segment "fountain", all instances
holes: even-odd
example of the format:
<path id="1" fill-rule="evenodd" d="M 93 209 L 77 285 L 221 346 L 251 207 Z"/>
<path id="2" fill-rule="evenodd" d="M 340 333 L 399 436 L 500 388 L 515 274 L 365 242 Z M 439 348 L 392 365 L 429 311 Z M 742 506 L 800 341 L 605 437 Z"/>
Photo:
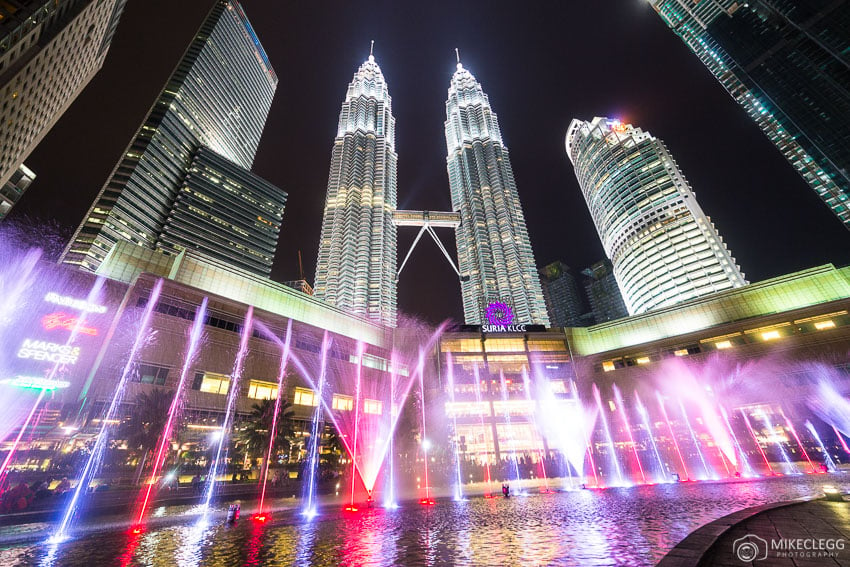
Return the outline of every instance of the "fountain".
<path id="1" fill-rule="evenodd" d="M 816 442 L 824 457 L 824 464 L 826 468 L 826 472 L 836 472 L 837 468 L 835 463 L 828 451 L 816 429 L 810 420 L 806 420 L 804 425 L 809 431 Z"/>
<path id="2" fill-rule="evenodd" d="M 629 445 L 632 450 L 636 464 L 640 473 L 641 481 L 642 484 L 646 484 L 646 478 L 643 467 L 639 457 L 636 444 L 633 435 L 631 426 L 623 399 L 619 388 L 614 384 L 612 388 L 622 421 L 629 440 Z"/>
<path id="3" fill-rule="evenodd" d="M 318 467 L 319 451 L 321 429 L 320 425 L 322 414 L 322 403 L 325 386 L 327 367 L 327 359 L 331 341 L 329 335 L 325 331 L 322 343 L 320 361 L 321 366 L 314 396 L 317 396 L 319 401 L 313 414 L 307 462 L 306 460 L 305 467 L 308 478 L 305 488 L 304 503 L 302 507 L 302 514 L 309 519 L 317 515 L 316 496 L 316 474 Z"/>
<path id="4" fill-rule="evenodd" d="M 134 530 L 140 532 L 143 528 L 143 523 L 152 492 L 159 478 L 160 470 L 164 463 L 172 431 L 179 408 L 186 381 L 190 368 L 199 348 L 205 322 L 208 299 L 204 298 L 195 315 L 191 329 L 183 365 L 175 392 L 169 408 L 166 424 L 160 436 L 150 476 L 141 490 L 139 496 Z"/>
<path id="5" fill-rule="evenodd" d="M 758 407 L 754 413 L 763 423 L 765 428 L 769 433 L 768 442 L 771 438 L 778 449 L 786 467 L 785 474 L 802 474 L 797 467 L 791 460 L 780 438 L 776 433 L 776 429 L 773 425 L 767 412 L 762 407 Z"/>
<path id="6" fill-rule="evenodd" d="M 97 434 L 95 444 L 81 472 L 71 498 L 57 530 L 52 537 L 52 541 L 62 541 L 67 537 L 82 493 L 88 488 L 92 478 L 98 472 L 109 437 L 109 429 L 117 420 L 117 412 L 120 406 L 128 380 L 133 370 L 139 350 L 148 338 L 147 331 L 151 317 L 160 295 L 164 280 L 159 279 L 151 291 L 138 328 L 134 342 L 106 413 L 101 422 L 101 428 Z"/>
<path id="7" fill-rule="evenodd" d="M 716 477 L 715 473 L 710 469 L 704 455 L 698 438 L 692 426 L 684 404 L 680 398 L 678 402 L 683 420 L 685 424 L 697 454 L 705 472 L 705 477 L 700 480 L 713 479 Z"/>
<path id="8" fill-rule="evenodd" d="M 635 396 L 636 406 L 639 414 L 647 431 L 647 435 L 649 439 L 658 467 L 658 474 L 656 478 L 656 482 L 667 482 L 666 468 L 659 452 L 653 433 L 651 424 L 649 419 L 649 415 L 647 410 L 643 404 L 636 389 Z"/>
<path id="9" fill-rule="evenodd" d="M 459 443 L 457 431 L 457 421 L 456 414 L 452 413 L 452 438 L 451 443 L 453 447 L 454 459 L 455 485 L 453 497 L 455 501 L 459 501 L 463 500 L 461 464 Z M 448 353 L 446 361 L 449 396 L 450 403 L 454 404 L 455 400 L 454 366 L 452 363 L 451 353 Z"/>
<path id="10" fill-rule="evenodd" d="M 268 474 L 277 433 L 277 426 L 281 403 L 285 390 L 285 382 L 286 370 L 289 360 L 292 331 L 292 323 L 291 319 L 288 323 L 284 342 L 282 350 L 280 369 L 278 377 L 278 386 L 273 415 L 271 429 L 269 433 L 269 444 L 264 461 L 261 477 L 261 483 L 260 496 L 255 517 L 262 523 L 269 516 L 264 505 L 268 479 Z"/>
<path id="11" fill-rule="evenodd" d="M 665 406 L 664 400 L 660 392 L 656 391 L 656 397 L 670 436 L 684 473 L 684 480 L 690 480 L 690 475 L 674 430 Z M 678 476 L 681 480 L 681 475 Z"/>
<path id="12" fill-rule="evenodd" d="M 609 449 L 609 459 L 612 469 L 616 472 L 617 484 L 612 483 L 609 479 L 608 486 L 629 486 L 632 484 L 625 481 L 619 460 L 617 456 L 616 446 L 612 437 L 601 399 L 601 394 L 596 384 L 593 384 L 593 394 L 598 410 L 598 414 L 601 419 L 603 433 Z"/>
<path id="13" fill-rule="evenodd" d="M 231 374 L 224 419 L 219 436 L 214 458 L 211 464 L 208 476 L 203 505 L 203 513 L 208 512 L 215 490 L 219 469 L 226 456 L 222 454 L 226 443 L 230 436 L 234 420 L 236 400 L 239 394 L 239 381 L 241 377 L 248 348 L 248 341 L 252 334 L 253 328 L 253 307 L 249 306 L 242 326 L 239 347 Z"/>

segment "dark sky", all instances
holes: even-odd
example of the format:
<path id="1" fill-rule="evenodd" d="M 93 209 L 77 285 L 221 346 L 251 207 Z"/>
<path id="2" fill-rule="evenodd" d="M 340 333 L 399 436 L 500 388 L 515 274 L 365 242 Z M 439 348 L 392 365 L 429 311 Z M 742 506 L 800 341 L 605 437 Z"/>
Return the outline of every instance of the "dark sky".
<path id="1" fill-rule="evenodd" d="M 454 47 L 489 95 L 508 147 L 538 266 L 559 258 L 579 270 L 605 256 L 564 150 L 564 136 L 571 118 L 616 117 L 641 127 L 664 140 L 750 281 L 757 281 L 828 262 L 841 266 L 850 264 L 850 234 L 681 41 L 668 30 L 647 3 L 640 0 L 604 0 L 557 2 L 474 1 L 452 2 L 278 2 L 244 0 L 243 5 L 280 79 L 253 171 L 289 192 L 273 279 L 297 279 L 297 251 L 302 250 L 306 275 L 312 283 L 333 139 L 346 86 L 369 52 L 369 41 L 375 39 L 375 56 L 387 79 L 397 122 L 396 147 L 399 158 L 399 208 L 441 210 L 450 208 L 443 126 L 448 84 L 455 65 Z M 39 175 L 11 216 L 38 225 L 55 220 L 70 236 L 105 181 L 211 5 L 209 1 L 130 0 L 104 67 L 26 162 Z M 398 294 L 401 310 L 434 321 L 463 314 L 457 278 L 431 240 L 423 240 L 401 277 Z M 416 229 L 399 232 L 399 262 L 406 253 Z M 453 234 L 441 233 L 454 254 Z"/>

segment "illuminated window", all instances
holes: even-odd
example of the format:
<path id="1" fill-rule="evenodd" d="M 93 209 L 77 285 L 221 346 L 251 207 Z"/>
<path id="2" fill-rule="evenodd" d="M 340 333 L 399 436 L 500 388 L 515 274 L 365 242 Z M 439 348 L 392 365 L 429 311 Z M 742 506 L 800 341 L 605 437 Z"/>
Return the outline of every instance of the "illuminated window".
<path id="1" fill-rule="evenodd" d="M 510 339 L 489 339 L 484 342 L 486 352 L 525 352 L 525 344 L 523 339 L 508 338 Z"/>
<path id="2" fill-rule="evenodd" d="M 567 393 L 566 385 L 563 380 L 551 380 L 550 383 L 551 391 L 554 393 L 558 393 L 560 394 Z"/>
<path id="3" fill-rule="evenodd" d="M 831 320 L 826 320 L 828 321 L 820 321 L 815 323 L 814 325 L 817 330 L 821 330 L 833 328 L 837 325 Z"/>
<path id="4" fill-rule="evenodd" d="M 615 412 L 616 410 L 616 406 L 612 400 L 608 400 L 608 402 L 609 408 L 611 412 Z"/>
<path id="5" fill-rule="evenodd" d="M 605 372 L 613 371 L 615 368 L 614 362 L 612 361 L 605 361 L 602 363 L 602 367 Z"/>
<path id="6" fill-rule="evenodd" d="M 207 372 L 197 372 L 192 385 L 192 389 L 207 393 L 222 394 L 227 394 L 230 383 L 230 377 L 226 375 L 218 374 Z"/>
<path id="7" fill-rule="evenodd" d="M 338 394 L 334 394 L 332 400 L 332 407 L 334 410 L 349 411 L 353 410 L 354 401 L 352 397 Z"/>
<path id="8" fill-rule="evenodd" d="M 455 339 L 442 341 L 441 346 L 442 352 L 481 352 L 481 340 L 477 338 L 475 339 Z"/>
<path id="9" fill-rule="evenodd" d="M 528 340 L 528 351 L 567 351 L 564 341 L 560 340 Z"/>
<path id="10" fill-rule="evenodd" d="M 445 405 L 446 416 L 450 418 L 455 417 L 464 417 L 488 415 L 490 407 L 488 402 L 447 402 Z"/>
<path id="11" fill-rule="evenodd" d="M 644 356 L 636 359 L 636 363 L 639 364 L 647 364 L 650 362 L 650 358 L 648 356 Z"/>
<path id="12" fill-rule="evenodd" d="M 155 365 L 147 364 L 142 363 L 138 365 L 138 372 L 133 377 L 134 381 L 150 384 L 161 385 L 165 384 L 169 370 L 168 368 Z"/>
<path id="13" fill-rule="evenodd" d="M 679 357 L 683 356 L 687 356 L 689 354 L 687 349 L 679 349 L 674 351 L 674 355 Z"/>
<path id="14" fill-rule="evenodd" d="M 715 347 L 718 349 L 727 349 L 732 347 L 732 343 L 728 340 L 723 340 L 725 341 L 720 341 L 715 343 Z"/>
<path id="15" fill-rule="evenodd" d="M 314 407 L 319 405 L 319 398 L 315 394 L 315 392 L 309 389 L 301 388 L 296 387 L 293 400 L 293 405 L 314 406 Z"/>
<path id="16" fill-rule="evenodd" d="M 363 411 L 367 414 L 373 414 L 378 415 L 382 414 L 382 402 L 378 400 L 368 399 L 364 399 L 364 406 Z"/>
<path id="17" fill-rule="evenodd" d="M 779 331 L 777 330 L 772 330 L 774 331 L 763 332 L 761 335 L 762 339 L 766 341 L 777 339 L 781 336 Z"/>
<path id="18" fill-rule="evenodd" d="M 276 399 L 278 395 L 278 386 L 276 383 L 254 380 L 250 380 L 249 387 L 248 397 L 254 399 Z"/>

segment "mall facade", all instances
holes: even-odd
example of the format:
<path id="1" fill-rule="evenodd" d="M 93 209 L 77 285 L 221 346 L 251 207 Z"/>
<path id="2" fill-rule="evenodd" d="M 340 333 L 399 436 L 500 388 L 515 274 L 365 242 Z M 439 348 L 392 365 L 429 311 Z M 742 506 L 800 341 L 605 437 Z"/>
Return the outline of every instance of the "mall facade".
<path id="1" fill-rule="evenodd" d="M 617 406 L 613 386 L 626 393 L 676 382 L 685 371 L 720 387 L 732 380 L 750 386 L 729 389 L 722 400 L 733 410 L 752 408 L 792 415 L 817 385 L 817 373 L 828 367 L 842 393 L 850 389 L 845 379 L 850 349 L 850 268 L 818 267 L 590 327 L 558 329 L 526 325 L 463 326 L 446 330 L 436 339 L 432 329 L 391 328 L 348 314 L 297 290 L 190 252 L 173 256 L 120 242 L 105 260 L 96 276 L 45 263 L 43 278 L 66 282 L 37 301 L 23 327 L 36 330 L 21 338 L 16 374 L 37 377 L 49 356 L 76 356 L 74 363 L 62 364 L 61 386 L 50 391 L 33 424 L 30 458 L 16 464 L 40 469 L 56 450 L 67 451 L 91 441 L 125 371 L 140 321 L 158 279 L 164 282 L 151 316 L 150 335 L 131 366 L 119 421 L 134 412 L 137 395 L 157 389 L 174 392 L 183 379 L 180 450 L 202 447 L 221 427 L 234 374 L 238 374 L 237 423 L 250 418 L 254 404 L 281 396 L 292 404 L 297 434 L 306 441 L 292 451 L 304 451 L 310 422 L 319 405 L 318 376 L 323 376 L 324 423 L 351 423 L 355 414 L 399 418 L 398 434 L 415 443 L 421 440 L 419 385 L 409 379 L 418 367 L 424 376 L 428 437 L 468 462 L 497 462 L 513 454 L 531 460 L 556 452 L 549 429 L 579 404 L 595 405 L 594 388 L 614 427 Z M 54 333 L 68 332 L 68 318 L 93 296 L 83 326 L 90 333 L 81 335 L 70 352 L 48 353 Z M 186 364 L 189 330 L 206 299 L 204 334 L 196 356 Z M 235 365 L 249 309 L 253 320 L 243 367 Z M 280 393 L 281 364 L 289 331 L 290 357 Z M 591 437 L 590 443 L 604 454 L 603 440 Z M 360 375 L 360 395 L 353 378 Z M 98 285 L 101 295 L 90 295 Z M 400 390 L 410 392 L 405 402 Z"/>

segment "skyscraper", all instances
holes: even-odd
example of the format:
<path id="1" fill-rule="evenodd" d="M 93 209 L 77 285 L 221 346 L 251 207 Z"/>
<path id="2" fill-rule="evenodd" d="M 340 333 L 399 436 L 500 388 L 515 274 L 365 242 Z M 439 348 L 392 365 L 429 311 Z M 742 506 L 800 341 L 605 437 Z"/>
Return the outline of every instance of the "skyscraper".
<path id="1" fill-rule="evenodd" d="M 612 262 L 615 276 L 630 314 L 636 314 L 712 293 L 745 285 L 746 281 L 711 221 L 702 211 L 687 181 L 662 141 L 629 124 L 598 117 L 589 122 L 573 119 L 566 135 L 566 149 L 605 251 Z"/>
<path id="2" fill-rule="evenodd" d="M 266 276 L 271 270 L 271 257 L 268 245 L 269 221 L 278 226 L 286 194 L 249 173 L 279 79 L 240 5 L 234 0 L 218 0 L 211 10 L 63 254 L 62 261 L 94 272 L 117 240 L 127 240 L 144 247 L 177 253 L 175 245 L 194 248 L 221 259 L 241 255 L 245 261 L 234 264 Z M 203 193 L 211 209 L 188 204 L 182 197 L 198 196 L 192 175 L 214 164 L 226 180 L 240 182 L 221 185 L 215 193 Z M 213 209 L 228 209 L 227 196 L 241 193 L 240 207 L 245 214 L 240 222 L 217 223 Z M 198 222 L 197 231 L 180 228 L 179 224 Z M 205 238 L 204 231 L 217 226 L 218 232 L 214 238 Z M 186 214 L 192 210 L 194 221 Z"/>
<path id="3" fill-rule="evenodd" d="M 374 56 L 370 55 L 357 71 L 348 87 L 339 118 L 338 130 L 333 146 L 315 278 L 314 296 L 349 312 L 389 326 L 397 325 L 397 295 L 396 274 L 397 231 L 392 222 L 392 211 L 397 207 L 397 155 L 395 151 L 395 120 L 387 84 Z"/>
<path id="4" fill-rule="evenodd" d="M 786 0 L 752 0 L 745 2 L 730 0 L 649 0 L 662 19 L 690 48 L 763 131 L 846 227 L 850 230 L 850 33 L 850 1 L 812 0 L 797 2 Z"/>
<path id="5" fill-rule="evenodd" d="M 551 324 L 556 327 L 577 327 L 582 326 L 581 316 L 584 310 L 582 299 L 575 277 L 569 266 L 561 261 L 555 261 L 540 269 L 540 273 L 542 290 Z"/>
<path id="6" fill-rule="evenodd" d="M 595 263 L 581 272 L 584 277 L 583 285 L 590 308 L 590 312 L 584 315 L 590 324 L 597 324 L 622 318 L 628 316 L 628 312 L 613 272 L 611 262 L 606 259 Z"/>
<path id="7" fill-rule="evenodd" d="M 469 324 L 482 324 L 487 303 L 499 301 L 512 307 L 516 322 L 550 325 L 533 254 L 510 162 L 508 150 L 503 142 L 496 114 L 492 110 L 488 97 L 474 76 L 458 62 L 448 90 L 445 128 L 447 147 L 447 165 L 453 210 L 461 214 L 461 222 L 456 234 L 465 322 Z"/>
<path id="8" fill-rule="evenodd" d="M 200 252 L 242 269 L 268 276 L 273 261 L 281 226 L 286 193 L 270 183 L 219 155 L 205 146 L 200 146 L 196 151 L 160 235 L 159 247 L 173 250 L 182 248 Z"/>
<path id="9" fill-rule="evenodd" d="M 126 0 L 95 1 L 91 0 L 20 0 L 0 3 L 0 91 L 3 103 L 0 107 L 0 187 L 7 183 L 24 161 L 85 87 L 103 64 Z"/>
<path id="10" fill-rule="evenodd" d="M 35 173 L 22 163 L 19 167 L 0 188 L 0 221 L 4 218 L 15 204 L 21 197 L 36 177 Z"/>

